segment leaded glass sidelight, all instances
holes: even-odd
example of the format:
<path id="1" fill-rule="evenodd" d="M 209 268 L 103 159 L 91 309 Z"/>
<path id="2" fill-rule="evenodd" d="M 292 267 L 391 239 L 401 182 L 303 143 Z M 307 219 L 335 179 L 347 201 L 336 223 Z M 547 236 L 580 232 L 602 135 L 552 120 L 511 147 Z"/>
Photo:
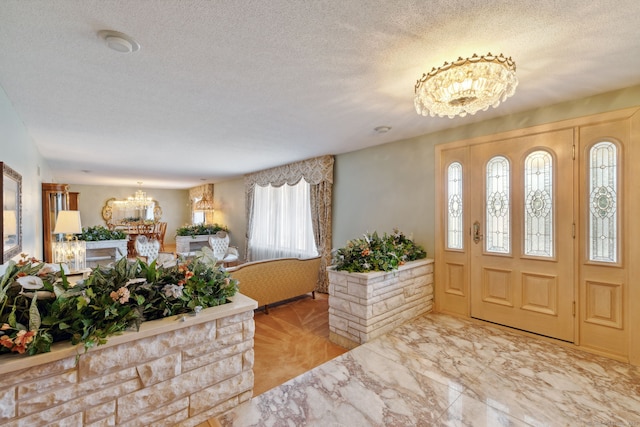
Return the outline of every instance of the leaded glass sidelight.
<path id="1" fill-rule="evenodd" d="M 486 251 L 494 253 L 510 253 L 510 167 L 508 159 L 502 156 L 495 156 L 487 163 L 486 170 L 486 234 L 485 232 Z"/>
<path id="2" fill-rule="evenodd" d="M 447 221 L 447 248 L 452 249 L 463 249 L 463 174 L 462 165 L 458 162 L 453 162 L 447 169 L 448 192 Z"/>
<path id="3" fill-rule="evenodd" d="M 618 172 L 617 155 L 618 157 L 616 144 L 609 142 L 596 143 L 590 150 L 589 169 L 589 189 L 590 193 L 589 200 L 590 209 L 589 232 L 589 261 L 617 263 L 617 245 L 618 235 L 617 221 L 618 187 L 617 176 Z"/>
<path id="4" fill-rule="evenodd" d="M 525 158 L 524 167 L 524 251 L 525 255 L 548 257 L 554 257 L 554 234 L 553 178 L 553 160 L 551 154 L 545 151 L 534 151 Z"/>

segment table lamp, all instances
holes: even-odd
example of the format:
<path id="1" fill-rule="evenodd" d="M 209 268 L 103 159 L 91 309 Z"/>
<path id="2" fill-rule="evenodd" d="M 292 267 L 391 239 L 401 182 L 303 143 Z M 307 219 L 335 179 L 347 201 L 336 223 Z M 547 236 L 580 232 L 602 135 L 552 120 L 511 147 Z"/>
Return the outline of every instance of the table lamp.
<path id="1" fill-rule="evenodd" d="M 80 215 L 79 211 L 64 210 L 58 212 L 55 226 L 53 234 L 65 234 L 65 241 L 54 242 L 53 247 L 53 255 L 55 263 L 64 263 L 68 265 L 72 273 L 84 270 L 86 265 L 86 241 L 78 240 L 76 234 L 82 233 L 82 229 Z"/>

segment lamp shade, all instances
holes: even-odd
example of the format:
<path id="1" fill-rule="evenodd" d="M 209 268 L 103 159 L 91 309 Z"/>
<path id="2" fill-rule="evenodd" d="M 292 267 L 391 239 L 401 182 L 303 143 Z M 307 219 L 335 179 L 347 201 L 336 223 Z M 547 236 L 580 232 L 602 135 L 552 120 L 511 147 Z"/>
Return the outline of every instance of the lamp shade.
<path id="1" fill-rule="evenodd" d="M 56 234 L 60 233 L 69 234 L 77 234 L 82 233 L 81 219 L 79 211 L 66 211 L 62 210 L 64 211 L 59 211 L 53 233 Z"/>

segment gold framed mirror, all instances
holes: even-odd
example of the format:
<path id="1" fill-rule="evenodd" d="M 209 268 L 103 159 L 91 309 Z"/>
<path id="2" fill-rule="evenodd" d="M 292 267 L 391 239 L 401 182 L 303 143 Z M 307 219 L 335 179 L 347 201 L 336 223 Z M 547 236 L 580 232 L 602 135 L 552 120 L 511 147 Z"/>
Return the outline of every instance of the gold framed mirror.
<path id="1" fill-rule="evenodd" d="M 149 204 L 141 205 L 137 205 L 126 200 L 119 200 L 115 198 L 109 198 L 102 209 L 102 216 L 109 228 L 125 227 L 131 224 L 157 222 L 161 220 L 162 214 L 162 210 L 158 202 L 153 199 Z"/>
<path id="2" fill-rule="evenodd" d="M 2 175 L 0 179 L 0 203 L 3 208 L 3 213 L 0 225 L 0 236 L 3 243 L 3 249 L 0 264 L 4 264 L 22 251 L 22 176 L 4 163 L 0 161 L 0 169 L 2 169 Z"/>

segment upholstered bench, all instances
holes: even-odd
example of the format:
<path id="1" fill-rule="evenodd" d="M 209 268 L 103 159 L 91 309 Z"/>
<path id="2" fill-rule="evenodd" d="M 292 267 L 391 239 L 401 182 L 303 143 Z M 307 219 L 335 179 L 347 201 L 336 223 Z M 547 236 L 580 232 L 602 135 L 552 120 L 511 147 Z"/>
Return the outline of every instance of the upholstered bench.
<path id="1" fill-rule="evenodd" d="M 227 269 L 231 276 L 239 281 L 239 292 L 257 301 L 259 307 L 264 305 L 266 314 L 268 311 L 268 305 L 309 293 L 315 298 L 315 291 L 318 281 L 321 257 L 304 259 L 292 258 L 281 258 L 251 262 Z"/>

